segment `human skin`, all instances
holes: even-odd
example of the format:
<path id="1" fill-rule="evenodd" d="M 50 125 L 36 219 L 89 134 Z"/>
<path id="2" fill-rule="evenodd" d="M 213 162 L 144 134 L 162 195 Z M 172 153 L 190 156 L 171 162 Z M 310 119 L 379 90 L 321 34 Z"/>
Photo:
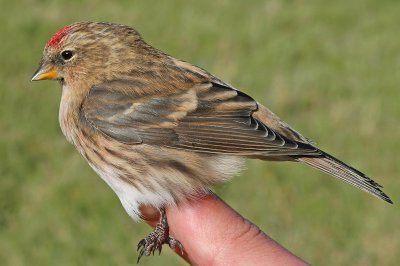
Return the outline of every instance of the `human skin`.
<path id="1" fill-rule="evenodd" d="M 167 208 L 167 215 L 170 228 L 170 234 L 181 242 L 184 248 L 183 256 L 178 248 L 176 252 L 192 265 L 300 265 L 310 265 L 290 252 L 263 232 L 255 225 L 243 217 L 216 195 L 211 194 L 198 200 L 184 203 L 176 207 L 171 207 Z M 146 222 L 154 227 L 158 223 L 159 212 L 154 209 L 146 207 L 142 207 L 142 211 L 146 217 Z"/>

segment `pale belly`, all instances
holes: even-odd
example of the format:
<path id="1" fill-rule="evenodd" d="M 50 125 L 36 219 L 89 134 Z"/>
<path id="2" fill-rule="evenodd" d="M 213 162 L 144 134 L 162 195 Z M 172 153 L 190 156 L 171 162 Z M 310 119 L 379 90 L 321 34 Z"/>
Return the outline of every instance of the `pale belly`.
<path id="1" fill-rule="evenodd" d="M 106 170 L 102 170 L 90 163 L 89 164 L 92 168 L 111 188 L 115 192 L 119 198 L 121 203 L 128 214 L 133 220 L 137 221 L 140 219 L 140 215 L 139 206 L 142 204 L 151 205 L 156 207 L 160 207 L 168 203 L 168 202 L 172 203 L 174 202 L 172 198 L 168 199 L 168 196 L 165 195 L 162 197 L 156 193 L 150 191 L 146 191 L 140 190 L 120 179 L 113 169 Z"/>
<path id="2" fill-rule="evenodd" d="M 212 158 L 199 154 L 192 156 L 188 156 L 187 152 L 171 149 L 161 149 L 157 147 L 148 147 L 149 150 L 146 156 L 145 163 L 140 162 L 138 167 L 134 165 L 125 164 L 131 166 L 124 172 L 120 172 L 120 169 L 116 169 L 111 166 L 100 168 L 89 161 L 88 162 L 93 169 L 112 189 L 116 193 L 129 216 L 136 220 L 140 219 L 140 212 L 139 207 L 143 204 L 159 208 L 170 205 L 174 205 L 189 198 L 194 198 L 208 193 L 209 186 L 226 181 L 239 172 L 243 164 L 243 159 L 236 157 L 214 155 Z M 134 173 L 133 179 L 132 183 L 128 183 L 126 175 L 128 171 Z M 186 169 L 180 169 L 179 164 L 184 165 Z M 143 155 L 144 151 L 139 152 Z"/>

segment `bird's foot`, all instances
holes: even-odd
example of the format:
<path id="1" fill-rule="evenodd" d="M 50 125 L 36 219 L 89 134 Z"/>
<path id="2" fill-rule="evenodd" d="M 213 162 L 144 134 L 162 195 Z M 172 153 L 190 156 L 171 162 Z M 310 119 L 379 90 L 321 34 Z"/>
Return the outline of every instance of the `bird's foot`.
<path id="1" fill-rule="evenodd" d="M 147 237 L 143 239 L 138 243 L 137 248 L 139 255 L 137 261 L 138 264 L 143 255 L 145 256 L 154 255 L 155 251 L 158 250 L 160 255 L 162 248 L 162 244 L 168 244 L 172 250 L 178 247 L 181 253 L 183 254 L 183 246 L 178 240 L 174 239 L 169 236 L 169 228 L 167 220 L 166 213 L 164 207 L 160 211 L 160 221 L 155 228 L 153 232 L 150 233 Z"/>

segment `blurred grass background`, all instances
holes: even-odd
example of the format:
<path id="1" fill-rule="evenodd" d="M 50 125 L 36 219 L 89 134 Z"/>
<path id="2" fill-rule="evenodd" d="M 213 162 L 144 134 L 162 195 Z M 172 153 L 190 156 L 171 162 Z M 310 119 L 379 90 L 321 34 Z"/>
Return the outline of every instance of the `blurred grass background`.
<path id="1" fill-rule="evenodd" d="M 283 163 L 249 162 L 247 170 L 233 181 L 216 189 L 221 197 L 291 251 L 315 265 L 398 265 L 400 258 L 399 163 L 400 106 L 400 3 L 396 1 L 328 1 L 226 1 L 127 1 L 3 1 L 0 11 L 0 85 L 0 265 L 134 265 L 136 260 L 136 243 L 151 230 L 146 225 L 132 222 L 111 190 L 92 171 L 71 145 L 66 142 L 58 126 L 59 85 L 54 82 L 31 83 L 30 78 L 37 66 L 45 43 L 59 27 L 77 21 L 110 21 L 135 26 L 148 42 L 172 55 L 198 65 L 253 96 L 326 150 L 367 173 L 385 186 L 396 205 L 391 206 L 332 178 L 302 165 Z M 184 265 L 183 261 L 165 248 L 163 256 L 143 259 L 140 265 Z"/>

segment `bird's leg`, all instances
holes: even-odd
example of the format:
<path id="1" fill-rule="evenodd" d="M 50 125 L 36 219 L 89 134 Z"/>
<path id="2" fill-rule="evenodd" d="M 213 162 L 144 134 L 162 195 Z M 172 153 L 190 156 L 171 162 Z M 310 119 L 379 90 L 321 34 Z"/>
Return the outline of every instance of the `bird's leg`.
<path id="1" fill-rule="evenodd" d="M 183 249 L 182 245 L 178 240 L 174 239 L 169 236 L 169 227 L 166 214 L 165 208 L 160 208 L 160 220 L 153 232 L 152 232 L 145 238 L 140 241 L 137 246 L 137 250 L 139 251 L 139 255 L 137 261 L 138 263 L 143 255 L 148 256 L 158 250 L 160 255 L 162 248 L 162 244 L 168 244 L 172 249 L 179 248 L 183 255 Z"/>

